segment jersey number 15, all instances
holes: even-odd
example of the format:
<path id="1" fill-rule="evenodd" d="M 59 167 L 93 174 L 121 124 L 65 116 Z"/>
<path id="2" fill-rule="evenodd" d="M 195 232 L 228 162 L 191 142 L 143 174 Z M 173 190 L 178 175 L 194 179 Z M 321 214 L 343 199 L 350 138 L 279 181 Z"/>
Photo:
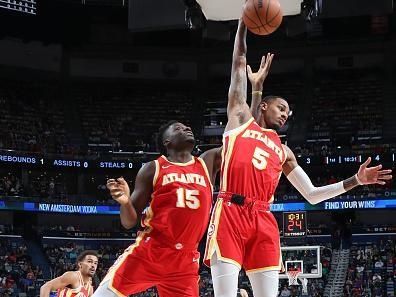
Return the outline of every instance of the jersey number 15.
<path id="1" fill-rule="evenodd" d="M 200 202 L 197 196 L 199 196 L 199 191 L 197 190 L 191 190 L 182 188 L 178 188 L 177 191 L 177 200 L 176 207 L 183 208 L 198 209 L 200 206 Z"/>

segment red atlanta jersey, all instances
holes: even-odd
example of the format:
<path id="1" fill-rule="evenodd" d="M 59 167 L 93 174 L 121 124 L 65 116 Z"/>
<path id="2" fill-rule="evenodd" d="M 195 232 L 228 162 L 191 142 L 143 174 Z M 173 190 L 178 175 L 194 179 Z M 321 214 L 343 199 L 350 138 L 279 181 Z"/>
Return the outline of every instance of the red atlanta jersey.
<path id="1" fill-rule="evenodd" d="M 282 171 L 282 166 L 286 159 L 286 153 L 282 145 L 278 134 L 273 130 L 261 128 L 252 117 L 248 122 L 241 126 L 225 133 L 223 139 L 223 145 L 221 173 L 221 190 L 268 202 L 272 202 L 274 198 L 274 193 L 279 181 Z"/>
<path id="2" fill-rule="evenodd" d="M 79 282 L 79 287 L 78 287 L 74 289 L 66 287 L 62 289 L 58 289 L 57 296 L 58 297 L 88 297 L 92 295 L 93 293 L 93 288 L 91 284 L 84 284 L 82 276 L 80 271 L 76 271 L 77 274 L 78 272 Z"/>
<path id="3" fill-rule="evenodd" d="M 145 232 L 149 232 L 149 236 L 155 239 L 171 243 L 181 243 L 193 246 L 197 246 L 205 232 L 208 224 L 212 202 L 212 187 L 206 166 L 203 160 L 192 156 L 192 160 L 186 163 L 175 163 L 168 161 L 165 156 L 160 156 L 155 162 L 156 170 L 153 182 L 153 191 L 150 205 L 146 210 L 145 216 L 143 224 L 146 228 Z"/>

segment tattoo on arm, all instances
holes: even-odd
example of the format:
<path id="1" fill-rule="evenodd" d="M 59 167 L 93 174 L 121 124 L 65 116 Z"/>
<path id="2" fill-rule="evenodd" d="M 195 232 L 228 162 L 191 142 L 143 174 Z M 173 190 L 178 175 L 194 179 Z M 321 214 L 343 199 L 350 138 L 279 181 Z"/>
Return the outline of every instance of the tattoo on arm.
<path id="1" fill-rule="evenodd" d="M 353 176 L 343 181 L 343 185 L 345 190 L 348 191 L 354 188 L 359 185 L 357 179 L 356 181 L 356 176 Z"/>

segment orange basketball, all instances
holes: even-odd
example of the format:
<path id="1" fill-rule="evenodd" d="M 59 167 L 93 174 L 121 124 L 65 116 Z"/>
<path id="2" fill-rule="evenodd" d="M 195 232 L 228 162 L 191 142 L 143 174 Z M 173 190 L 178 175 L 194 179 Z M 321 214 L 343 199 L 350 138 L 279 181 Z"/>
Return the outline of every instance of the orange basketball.
<path id="1" fill-rule="evenodd" d="M 244 7 L 243 14 L 243 20 L 245 24 L 250 31 L 255 34 L 262 35 L 266 35 L 270 34 L 276 30 L 280 25 L 282 21 L 283 15 L 281 10 L 280 3 L 276 0 L 247 0 Z"/>

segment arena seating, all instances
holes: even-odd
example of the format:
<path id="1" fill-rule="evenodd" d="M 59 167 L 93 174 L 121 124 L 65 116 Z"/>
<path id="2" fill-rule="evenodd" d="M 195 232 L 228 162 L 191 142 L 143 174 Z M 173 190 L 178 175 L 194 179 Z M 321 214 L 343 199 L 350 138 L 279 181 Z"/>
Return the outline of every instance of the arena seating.
<path id="1" fill-rule="evenodd" d="M 316 78 L 310 125 L 310 134 L 307 139 L 313 141 L 321 139 L 327 139 L 334 142 L 338 145 L 349 145 L 363 141 L 369 142 L 381 139 L 383 130 L 381 109 L 378 108 L 381 104 L 383 96 L 382 91 L 383 87 L 377 70 L 367 69 L 365 71 L 359 70 L 341 70 L 325 73 L 321 72 Z"/>
<path id="2" fill-rule="evenodd" d="M 0 296 L 17 296 L 21 297 L 26 296 L 33 297 L 37 296 L 40 287 L 44 281 L 42 277 L 42 270 L 38 267 L 34 267 L 31 262 L 31 259 L 27 252 L 27 247 L 21 238 L 6 238 L 0 237 Z"/>
<path id="3" fill-rule="evenodd" d="M 56 102 L 59 97 L 56 93 L 56 89 L 49 84 L 33 84 L 3 80 L 0 89 L 0 148 L 15 149 L 23 151 L 47 153 L 60 152 L 64 151 L 63 147 L 68 141 L 65 125 L 64 114 L 62 106 Z"/>
<path id="4" fill-rule="evenodd" d="M 124 89 L 125 92 L 114 91 L 114 86 L 107 89 L 101 89 L 101 94 L 97 90 L 96 96 L 91 94 L 93 89 L 88 89 L 85 94 L 78 95 L 78 99 L 80 112 L 80 116 L 88 144 L 107 144 L 111 145 L 110 149 L 122 149 L 125 151 L 153 151 L 156 149 L 154 136 L 160 125 L 170 120 L 175 119 L 187 124 L 190 124 L 192 109 L 192 100 L 189 96 L 190 92 L 174 91 L 175 92 L 154 90 L 146 88 Z"/>
<path id="5" fill-rule="evenodd" d="M 350 261 L 344 289 L 344 297 L 363 296 L 372 296 L 376 297 L 389 296 L 395 296 L 396 286 L 395 282 L 396 268 L 396 249 L 395 242 L 391 240 L 382 240 L 378 239 L 374 240 L 359 242 L 354 242 L 351 248 Z"/>

